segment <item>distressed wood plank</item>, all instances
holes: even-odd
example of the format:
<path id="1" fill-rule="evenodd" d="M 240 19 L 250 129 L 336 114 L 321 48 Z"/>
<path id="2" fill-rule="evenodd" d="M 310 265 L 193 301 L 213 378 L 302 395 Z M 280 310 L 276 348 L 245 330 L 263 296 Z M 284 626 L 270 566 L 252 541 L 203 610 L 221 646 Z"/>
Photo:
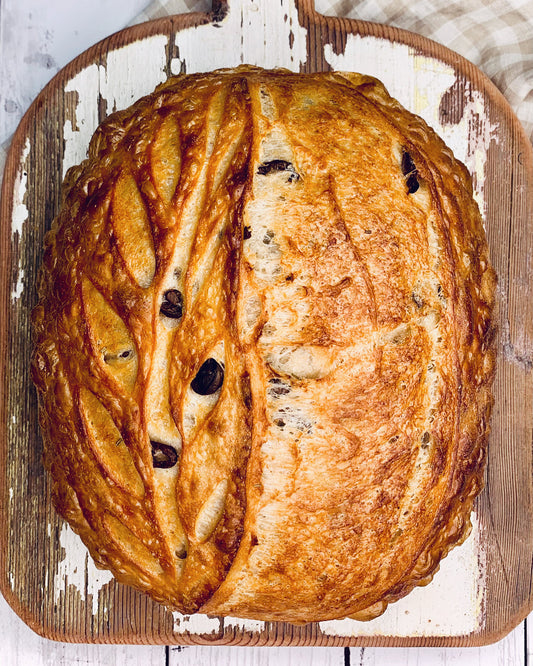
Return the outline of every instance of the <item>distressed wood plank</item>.
<path id="1" fill-rule="evenodd" d="M 281 648 L 271 647 L 267 649 L 260 647 L 172 647 L 170 651 L 169 666 L 326 666 L 345 666 L 345 648 L 327 648 L 307 647 L 301 648 L 287 647 Z"/>
<path id="2" fill-rule="evenodd" d="M 350 648 L 350 666 L 483 666 L 526 666 L 525 651 L 525 624 L 521 623 L 517 628 L 500 641 L 492 645 L 479 647 L 437 649 L 431 648 L 398 648 L 394 650 L 382 648 Z"/>
<path id="3" fill-rule="evenodd" d="M 124 666 L 165 666 L 165 648 L 161 646 L 93 645 L 80 645 L 54 642 L 39 636 L 24 624 L 0 594 L 0 625 L 2 629 L 2 643 L 0 647 L 1 663 L 5 666 L 51 666 L 70 666 L 75 663 L 87 666 Z"/>

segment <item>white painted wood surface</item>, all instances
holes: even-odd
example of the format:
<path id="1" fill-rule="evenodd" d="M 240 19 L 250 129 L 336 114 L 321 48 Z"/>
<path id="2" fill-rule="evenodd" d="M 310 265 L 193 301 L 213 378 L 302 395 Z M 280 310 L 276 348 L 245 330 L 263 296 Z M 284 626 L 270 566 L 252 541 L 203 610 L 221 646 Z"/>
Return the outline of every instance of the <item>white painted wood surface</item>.
<path id="1" fill-rule="evenodd" d="M 265 664 L 295 665 L 308 664 L 342 665 L 347 663 L 373 666 L 402 664 L 415 665 L 460 664 L 486 666 L 501 664 L 526 664 L 525 623 L 494 647 L 464 649 L 352 649 L 347 652 L 341 648 L 224 648 L 208 647 L 174 648 L 135 646 L 77 646 L 54 643 L 38 637 L 19 620 L 4 600 L 0 598 L 0 625 L 3 638 L 0 642 L 0 664 L 91 664 L 117 664 L 126 662 L 133 664 L 222 664 L 259 666 Z M 0 0 L 0 143 L 4 143 L 14 129 L 23 112 L 51 75 L 94 41 L 125 26 L 145 4 L 145 0 L 116 0 L 112 3 L 101 0 L 93 0 L 89 3 L 69 0 Z M 527 652 L 533 656 L 533 640 L 527 644 Z M 183 11 L 195 3 L 183 1 Z"/>

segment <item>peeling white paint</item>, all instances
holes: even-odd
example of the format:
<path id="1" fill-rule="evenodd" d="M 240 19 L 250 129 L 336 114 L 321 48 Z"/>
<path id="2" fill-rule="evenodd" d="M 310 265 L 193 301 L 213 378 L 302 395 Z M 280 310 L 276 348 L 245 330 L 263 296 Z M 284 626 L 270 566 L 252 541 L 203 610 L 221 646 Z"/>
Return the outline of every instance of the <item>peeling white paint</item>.
<path id="1" fill-rule="evenodd" d="M 89 601 L 90 596 L 92 601 L 92 614 L 97 615 L 99 603 L 99 593 L 103 586 L 113 580 L 112 574 L 108 571 L 97 569 L 87 549 L 79 537 L 68 525 L 64 524 L 61 530 L 59 541 L 65 553 L 65 557 L 59 564 L 53 583 L 55 602 L 59 601 L 61 593 L 67 594 L 68 586 L 72 586 L 78 591 L 82 601 Z"/>
<path id="2" fill-rule="evenodd" d="M 94 64 L 82 70 L 65 84 L 65 93 L 77 93 L 77 104 L 75 114 L 76 121 L 73 127 L 71 120 L 66 120 L 63 132 L 64 137 L 63 178 L 69 168 L 82 162 L 87 157 L 87 149 L 91 138 L 98 124 L 99 65 Z"/>
<path id="3" fill-rule="evenodd" d="M 345 52 L 336 55 L 331 45 L 326 43 L 324 50 L 325 60 L 336 70 L 353 71 L 376 77 L 383 82 L 390 94 L 409 110 L 421 116 L 436 131 L 440 130 L 439 109 L 440 100 L 445 93 L 456 81 L 456 76 L 453 68 L 435 59 L 420 55 L 411 47 L 404 44 L 392 42 L 379 37 L 348 34 Z"/>
<path id="4" fill-rule="evenodd" d="M 22 295 L 24 287 L 24 270 L 21 268 L 20 261 L 19 264 L 17 276 L 17 280 L 11 294 L 11 300 L 14 301 L 18 299 Z"/>
<path id="5" fill-rule="evenodd" d="M 175 633 L 182 633 L 189 632 L 196 635 L 207 634 L 211 634 L 220 631 L 220 620 L 214 617 L 211 617 L 204 614 L 184 615 L 175 611 L 172 614 L 174 622 L 173 628 Z"/>
<path id="6" fill-rule="evenodd" d="M 25 200 L 27 191 L 28 175 L 26 168 L 27 160 L 30 152 L 31 146 L 29 137 L 26 137 L 25 143 L 21 154 L 19 169 L 15 178 L 14 187 L 13 203 L 12 222 L 12 238 L 13 242 L 21 242 L 24 224 L 30 215 Z M 11 300 L 15 301 L 22 295 L 24 287 L 24 271 L 21 266 L 21 261 L 19 260 L 17 276 L 16 281 L 11 293 Z"/>
<path id="7" fill-rule="evenodd" d="M 266 623 L 262 621 L 232 617 L 224 617 L 224 626 L 231 626 L 244 631 L 254 632 L 258 632 L 264 631 L 266 627 Z"/>
<path id="8" fill-rule="evenodd" d="M 166 51 L 169 40 L 166 35 L 155 35 L 110 52 L 107 56 L 106 66 L 100 66 L 99 72 L 100 78 L 100 93 L 107 103 L 107 114 L 126 108 L 142 96 L 151 93 L 155 87 L 167 79 L 166 71 L 167 59 Z"/>
<path id="9" fill-rule="evenodd" d="M 253 2 L 253 0 L 231 0 L 228 13 L 220 23 L 197 26 L 180 31 L 175 35 L 179 56 L 171 61 L 171 72 L 177 74 L 183 71 L 187 73 L 203 72 L 226 67 L 234 67 L 239 64 L 259 65 L 266 68 L 284 67 L 293 71 L 300 71 L 300 67 L 307 61 L 307 30 L 299 24 L 295 0 L 280 0 L 276 2 Z"/>
<path id="10" fill-rule="evenodd" d="M 11 486 L 9 489 L 9 500 L 11 501 L 13 500 L 14 492 L 13 488 Z"/>
<path id="11" fill-rule="evenodd" d="M 107 114 L 126 108 L 142 96 L 151 93 L 156 86 L 166 80 L 166 48 L 168 44 L 168 36 L 156 35 L 139 41 L 110 52 L 105 65 L 92 64 L 81 71 L 65 84 L 65 93 L 77 94 L 74 126 L 70 119 L 64 123 L 64 133 L 65 147 L 63 161 L 63 178 L 69 168 L 83 161 L 87 155 L 87 149 L 91 138 L 98 125 L 98 116 L 99 96 L 105 101 Z"/>
<path id="12" fill-rule="evenodd" d="M 464 95 L 466 101 L 461 121 L 456 124 L 445 124 L 439 133 L 457 156 L 461 146 L 461 159 L 468 169 L 472 176 L 474 191 L 474 196 L 482 213 L 486 212 L 486 206 L 484 198 L 485 168 L 487 161 L 487 152 L 492 142 L 498 143 L 498 124 L 491 123 L 485 111 L 485 102 L 483 94 L 479 91 L 473 90 L 469 82 L 466 83 Z"/>
<path id="13" fill-rule="evenodd" d="M 26 137 L 25 144 L 20 157 L 20 167 L 15 179 L 14 188 L 13 210 L 12 217 L 12 235 L 14 239 L 17 235 L 19 239 L 22 237 L 23 225 L 29 215 L 28 209 L 25 203 L 25 198 L 27 190 L 28 175 L 26 169 L 26 163 L 30 152 L 31 146 L 29 137 Z"/>

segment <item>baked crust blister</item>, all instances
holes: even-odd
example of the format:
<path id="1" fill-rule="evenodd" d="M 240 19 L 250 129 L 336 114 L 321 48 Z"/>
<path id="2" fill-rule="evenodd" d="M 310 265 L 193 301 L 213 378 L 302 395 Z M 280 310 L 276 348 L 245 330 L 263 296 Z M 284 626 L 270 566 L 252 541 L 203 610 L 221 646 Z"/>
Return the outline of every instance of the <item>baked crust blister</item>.
<path id="1" fill-rule="evenodd" d="M 45 464 L 52 475 L 55 506 L 84 540 L 97 564 L 173 609 L 302 623 L 344 617 L 369 618 L 432 577 L 442 557 L 467 536 L 473 500 L 481 489 L 495 360 L 493 314 L 495 278 L 468 173 L 425 123 L 402 108 L 376 79 L 358 74 L 332 73 L 304 75 L 246 67 L 171 79 L 128 109 L 111 115 L 95 132 L 86 161 L 66 173 L 61 210 L 48 234 L 33 322 L 36 342 L 31 372 L 39 393 Z"/>

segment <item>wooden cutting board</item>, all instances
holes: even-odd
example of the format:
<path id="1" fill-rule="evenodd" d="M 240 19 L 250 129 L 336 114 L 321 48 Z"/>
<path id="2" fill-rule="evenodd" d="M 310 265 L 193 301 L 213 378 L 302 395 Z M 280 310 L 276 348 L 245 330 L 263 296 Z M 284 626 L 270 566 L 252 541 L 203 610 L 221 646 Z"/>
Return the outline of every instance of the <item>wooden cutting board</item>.
<path id="1" fill-rule="evenodd" d="M 420 36 L 381 25 L 317 15 L 310 0 L 232 0 L 214 3 L 213 13 L 169 17 L 123 30 L 94 46 L 63 69 L 35 100 L 16 132 L 6 165 L 2 193 L 1 217 L 2 325 L 1 329 L 2 437 L 0 452 L 1 529 L 0 538 L 0 581 L 3 594 L 19 615 L 38 633 L 57 640 L 79 642 L 316 645 L 478 645 L 497 640 L 519 623 L 532 608 L 533 512 L 532 502 L 533 338 L 533 153 L 526 136 L 503 97 L 480 71 L 456 54 Z M 476 503 L 473 534 L 442 563 L 441 570 L 428 587 L 418 589 L 369 624 L 346 620 L 302 626 L 173 614 L 141 594 L 115 583 L 107 573 L 96 570 L 77 536 L 56 516 L 50 502 L 50 483 L 42 468 L 35 395 L 28 373 L 30 353 L 30 313 L 35 301 L 35 273 L 41 259 L 44 234 L 58 210 L 61 180 L 67 168 L 83 159 L 90 138 L 98 123 L 111 111 L 125 107 L 172 74 L 208 70 L 242 63 L 284 67 L 303 72 L 343 69 L 375 75 L 385 83 L 392 95 L 434 127 L 471 171 L 480 208 L 484 214 L 492 259 L 499 276 L 499 356 L 485 490 Z"/>

